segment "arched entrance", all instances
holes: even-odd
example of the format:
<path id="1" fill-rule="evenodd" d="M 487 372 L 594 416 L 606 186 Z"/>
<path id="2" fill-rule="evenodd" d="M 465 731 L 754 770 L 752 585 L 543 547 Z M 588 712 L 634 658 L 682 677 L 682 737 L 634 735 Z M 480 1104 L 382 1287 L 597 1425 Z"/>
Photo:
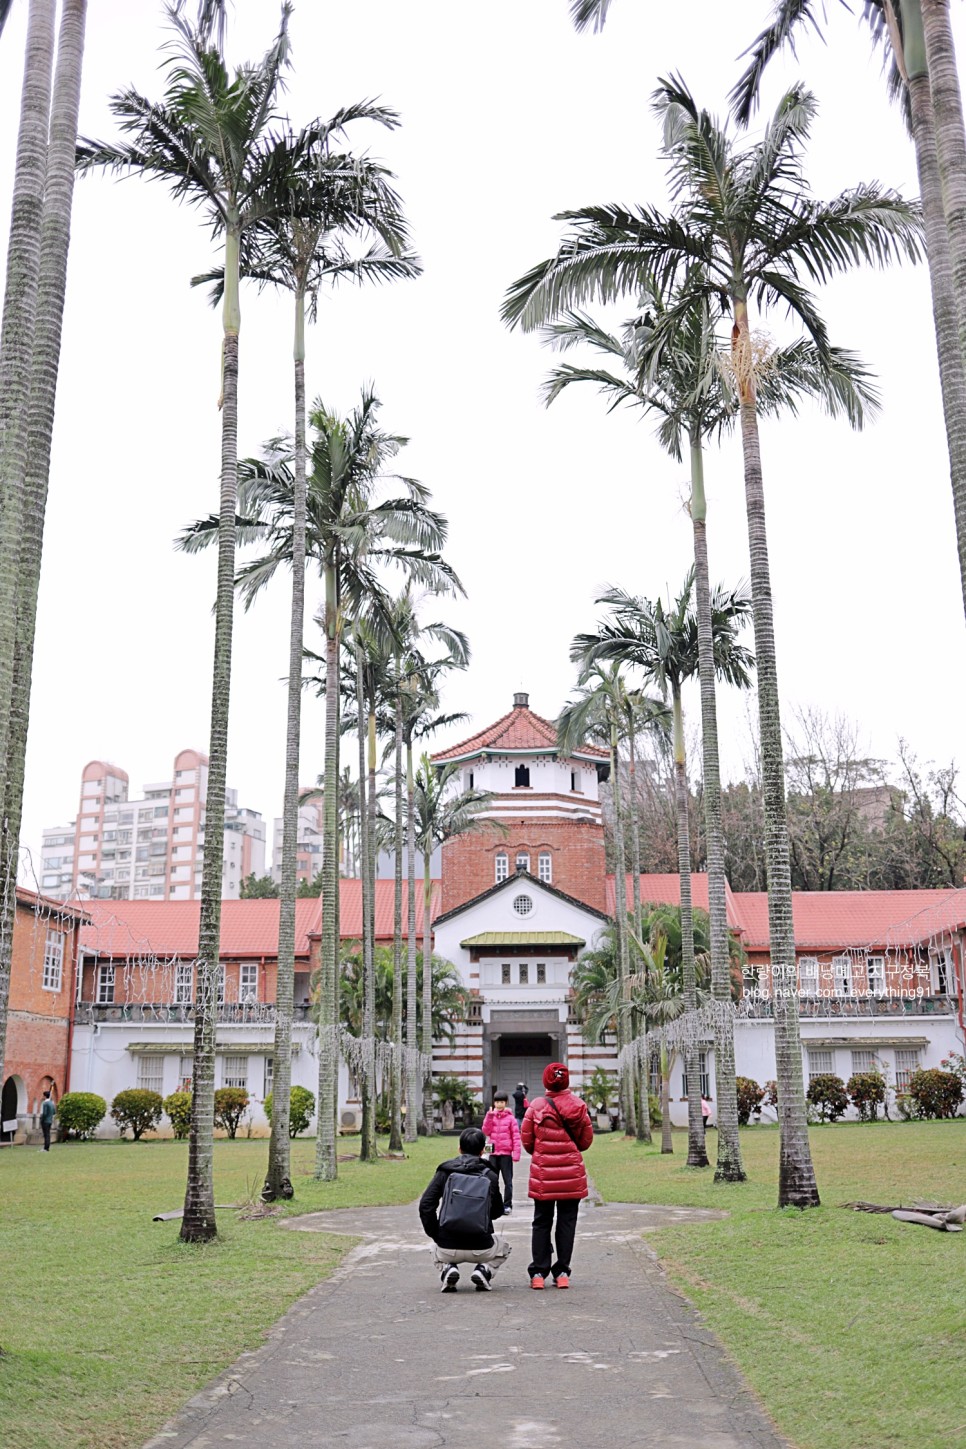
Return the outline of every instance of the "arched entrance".
<path id="1" fill-rule="evenodd" d="M 11 1142 L 17 1125 L 10 1130 L 6 1130 L 6 1124 L 10 1123 L 15 1124 L 22 1108 L 26 1112 L 24 1085 L 18 1076 L 9 1076 L 4 1083 L 0 1100 L 0 1141 Z"/>

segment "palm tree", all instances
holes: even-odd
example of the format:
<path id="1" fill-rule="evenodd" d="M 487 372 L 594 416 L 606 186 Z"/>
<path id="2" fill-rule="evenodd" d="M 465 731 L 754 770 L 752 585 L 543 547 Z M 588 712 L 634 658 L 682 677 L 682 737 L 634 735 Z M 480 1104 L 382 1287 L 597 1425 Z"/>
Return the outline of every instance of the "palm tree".
<path id="1" fill-rule="evenodd" d="M 862 423 L 870 399 L 836 372 L 822 317 L 799 273 L 818 283 L 863 261 L 883 266 L 902 257 L 918 258 L 920 229 L 917 207 L 877 183 L 862 184 L 825 203 L 811 197 L 804 177 L 803 152 L 815 110 L 813 96 L 794 86 L 782 99 L 762 139 L 741 149 L 709 113 L 700 111 L 682 81 L 663 81 L 655 97 L 655 110 L 662 121 L 671 192 L 679 210 L 668 215 L 653 207 L 602 206 L 560 214 L 572 227 L 556 256 L 538 265 L 511 286 L 502 313 L 509 324 L 535 329 L 594 297 L 607 302 L 649 286 L 666 295 L 679 285 L 713 305 L 726 297 L 732 324 L 731 364 L 737 390 L 744 458 L 768 860 L 771 948 L 776 990 L 775 1035 L 781 1133 L 779 1204 L 811 1207 L 819 1202 L 808 1142 L 802 1075 L 779 698 L 758 427 L 756 360 L 749 306 L 783 307 L 800 322 L 829 365 L 829 388 L 855 427 Z"/>
<path id="2" fill-rule="evenodd" d="M 431 917 L 432 903 L 431 861 L 434 850 L 457 836 L 475 832 L 507 834 L 507 826 L 486 816 L 493 797 L 491 792 L 474 789 L 461 790 L 450 788 L 461 780 L 460 767 L 450 762 L 437 769 L 428 754 L 423 753 L 414 780 L 412 814 L 415 824 L 416 842 L 423 859 L 423 933 L 422 960 L 430 958 L 432 933 Z M 420 1049 L 423 1056 L 431 1063 L 434 1043 L 427 979 L 424 975 L 421 1018 L 422 1031 Z M 431 1136 L 433 1129 L 432 1090 L 432 1072 L 431 1067 L 424 1083 L 422 1112 L 426 1133 Z"/>
<path id="3" fill-rule="evenodd" d="M 966 329 L 966 163 L 961 102 L 948 7 L 930 0 L 868 0 L 860 12 L 878 42 L 888 42 L 892 57 L 889 91 L 902 100 L 914 144 L 921 199 L 953 499 L 963 599 L 966 606 Z M 805 26 L 820 34 L 826 12 L 812 0 L 777 0 L 770 23 L 751 45 L 749 65 L 731 93 L 735 117 L 746 124 L 755 109 L 763 73 L 774 55 L 795 43 L 796 32 Z"/>

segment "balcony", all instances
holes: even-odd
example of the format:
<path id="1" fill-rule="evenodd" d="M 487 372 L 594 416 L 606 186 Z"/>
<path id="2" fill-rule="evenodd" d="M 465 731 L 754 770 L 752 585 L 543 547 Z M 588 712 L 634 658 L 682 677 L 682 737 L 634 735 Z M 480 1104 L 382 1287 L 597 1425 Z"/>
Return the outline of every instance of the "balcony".
<path id="1" fill-rule="evenodd" d="M 801 1020 L 851 1018 L 896 1019 L 900 1017 L 932 1015 L 953 1015 L 956 1008 L 953 999 L 943 993 L 939 995 L 876 997 L 872 996 L 826 997 L 798 997 L 799 1016 Z M 738 1015 L 747 1019 L 772 1019 L 774 1015 L 774 1001 L 768 996 L 745 994 L 738 1005 Z"/>
<path id="2" fill-rule="evenodd" d="M 195 1004 L 129 1002 L 107 1004 L 82 1002 L 76 1006 L 75 1021 L 77 1025 L 136 1023 L 159 1025 L 186 1023 L 193 1023 L 195 1019 Z M 218 1003 L 216 1018 L 218 1024 L 274 1024 L 276 1017 L 275 1004 L 259 1002 L 231 1003 Z M 304 1005 L 296 1005 L 293 1009 L 293 1022 L 298 1023 L 310 1021 L 310 1008 Z"/>

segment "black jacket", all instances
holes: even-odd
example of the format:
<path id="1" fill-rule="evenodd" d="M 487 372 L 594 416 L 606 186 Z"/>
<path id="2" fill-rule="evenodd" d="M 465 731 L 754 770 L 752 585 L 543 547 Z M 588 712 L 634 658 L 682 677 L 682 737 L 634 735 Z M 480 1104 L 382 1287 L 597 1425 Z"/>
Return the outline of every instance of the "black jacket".
<path id="1" fill-rule="evenodd" d="M 481 1157 L 462 1155 L 439 1164 L 433 1178 L 420 1199 L 419 1212 L 424 1231 L 441 1247 L 456 1249 L 483 1249 L 493 1246 L 492 1222 L 503 1215 L 503 1200 L 498 1176 Z M 484 1235 L 449 1232 L 439 1227 L 438 1210 L 448 1176 L 452 1173 L 478 1174 L 488 1172 L 491 1180 L 490 1199 L 490 1231 Z"/>

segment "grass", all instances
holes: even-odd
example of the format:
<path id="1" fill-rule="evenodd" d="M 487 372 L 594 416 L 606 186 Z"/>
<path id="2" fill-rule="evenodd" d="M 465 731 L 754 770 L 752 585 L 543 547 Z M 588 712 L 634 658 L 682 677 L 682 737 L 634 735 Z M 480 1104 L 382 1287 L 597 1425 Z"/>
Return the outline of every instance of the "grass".
<path id="1" fill-rule="evenodd" d="M 966 1202 L 966 1120 L 930 1123 L 839 1124 L 812 1129 L 810 1136 L 823 1207 L 805 1212 L 777 1210 L 778 1131 L 753 1127 L 741 1135 L 748 1181 L 734 1186 L 714 1185 L 711 1172 L 684 1168 L 685 1136 L 676 1134 L 673 1158 L 617 1136 L 596 1138 L 589 1159 L 598 1189 L 607 1200 L 725 1208 L 731 1216 L 723 1221 L 668 1229 L 648 1236 L 672 1282 L 695 1303 L 749 1379 L 782 1431 L 802 1449 L 944 1449 L 966 1441 L 966 1234 L 950 1235 L 900 1223 L 888 1216 L 843 1211 L 841 1205 L 856 1198 L 892 1205 L 918 1198 L 947 1203 Z M 715 1135 L 709 1134 L 709 1155 L 714 1155 Z"/>
<path id="2" fill-rule="evenodd" d="M 0 1150 L 0 1437 L 5 1449 L 117 1449 L 141 1443 L 218 1371 L 263 1341 L 264 1332 L 298 1297 L 335 1269 L 352 1240 L 323 1234 L 280 1232 L 271 1220 L 245 1221 L 233 1213 L 219 1213 L 219 1237 L 209 1245 L 181 1245 L 178 1222 L 152 1223 L 152 1214 L 183 1205 L 187 1145 L 171 1141 L 55 1145 L 50 1154 L 23 1148 Z M 291 1213 L 330 1208 L 408 1203 L 420 1193 L 437 1162 L 450 1154 L 451 1140 L 423 1140 L 409 1146 L 406 1161 L 342 1162 L 335 1184 L 313 1181 L 314 1142 L 293 1143 L 293 1178 L 298 1198 L 283 1210 Z M 232 1204 L 258 1194 L 263 1179 L 268 1141 L 217 1141 L 215 1149 L 215 1202 Z"/>

